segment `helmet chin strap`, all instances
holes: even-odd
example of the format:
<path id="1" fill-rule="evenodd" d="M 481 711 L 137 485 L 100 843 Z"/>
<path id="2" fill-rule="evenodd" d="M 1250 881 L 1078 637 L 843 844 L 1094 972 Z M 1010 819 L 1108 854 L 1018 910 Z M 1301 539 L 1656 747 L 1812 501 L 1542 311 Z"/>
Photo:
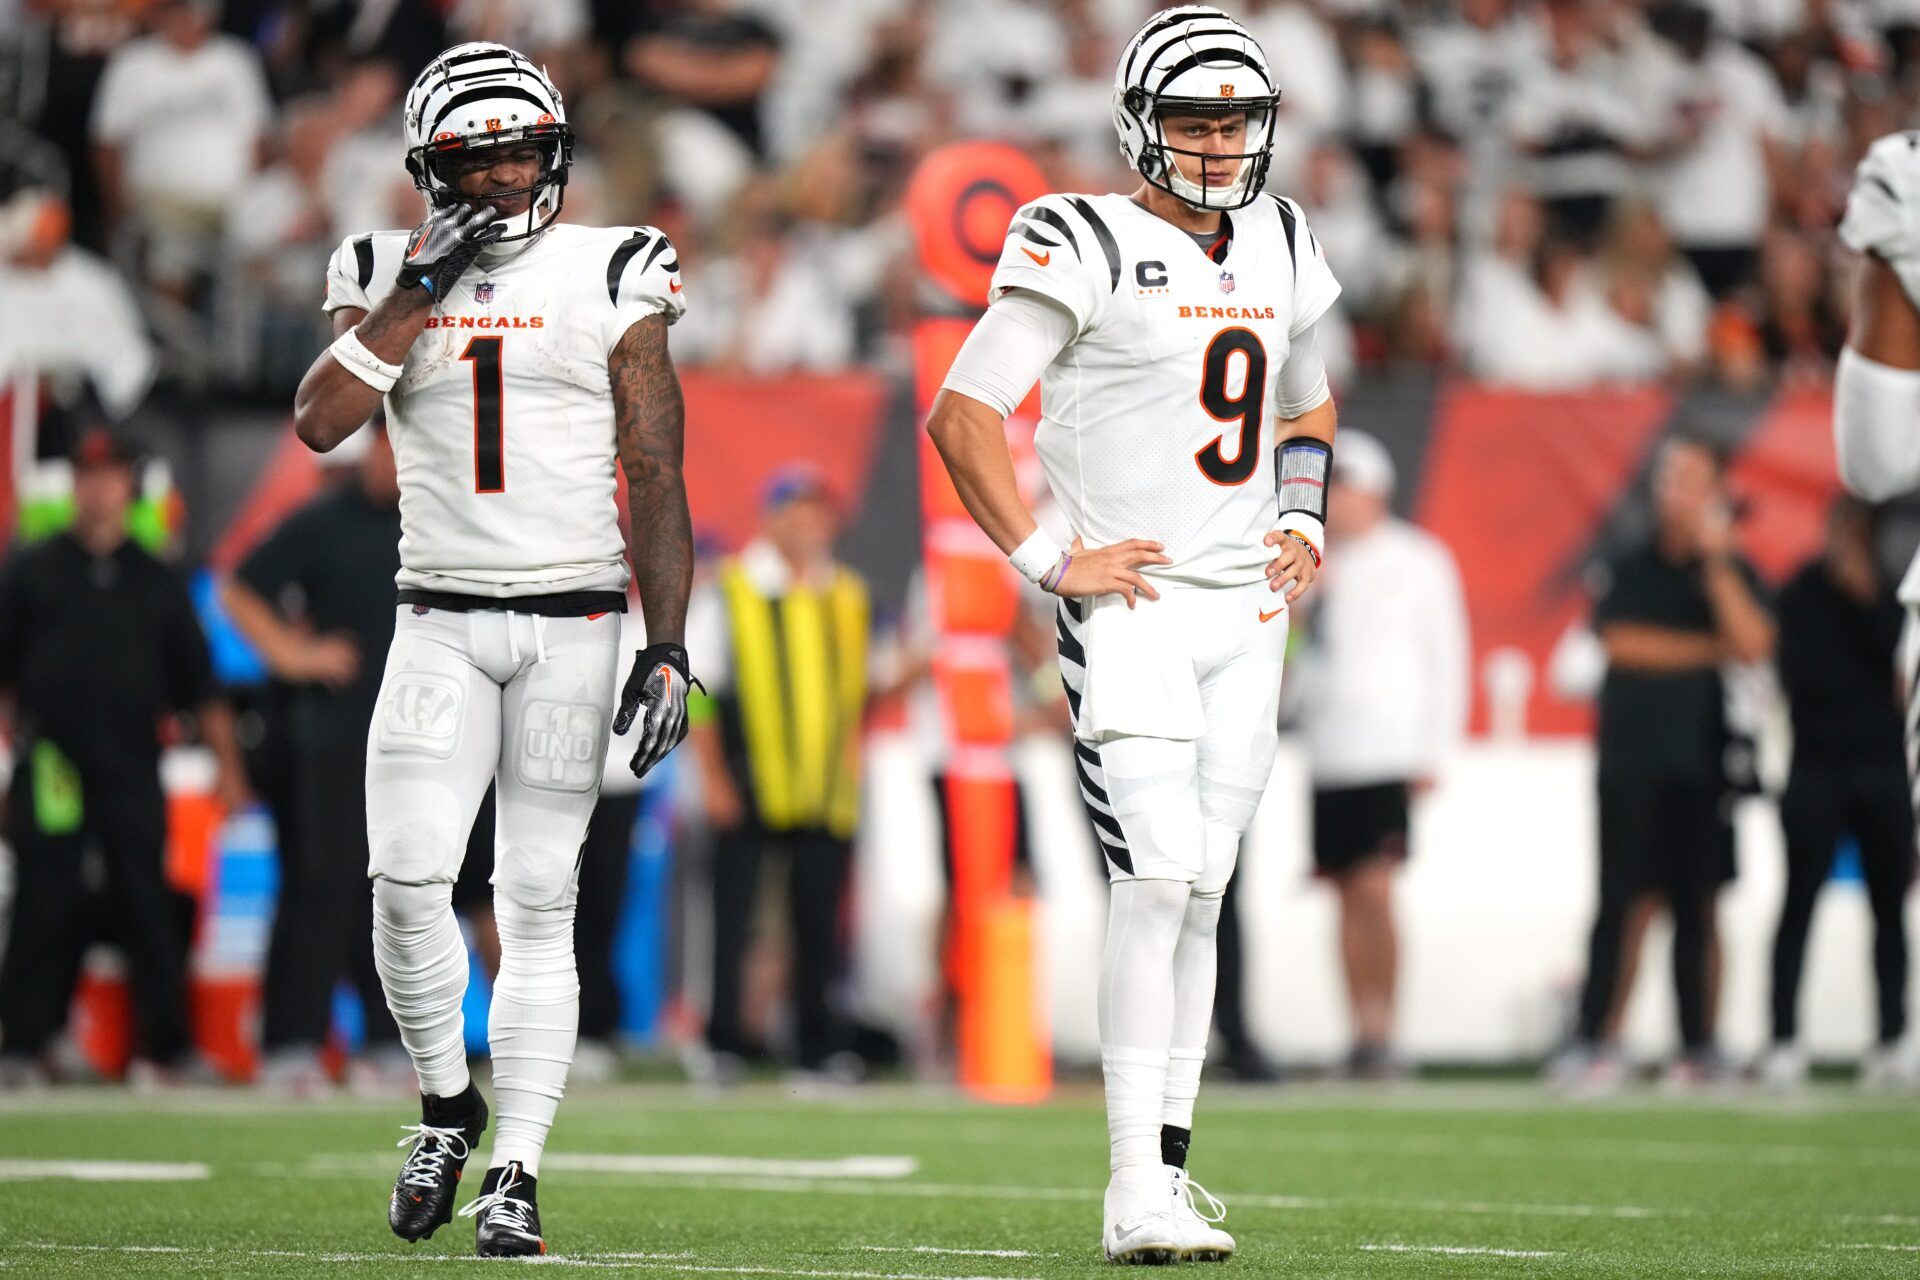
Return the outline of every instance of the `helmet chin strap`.
<path id="1" fill-rule="evenodd" d="M 1174 195 L 1198 211 L 1218 211 L 1227 203 L 1235 201 L 1243 194 L 1253 166 L 1243 159 L 1234 184 L 1221 188 L 1207 188 L 1188 179 L 1170 153 L 1167 153 L 1167 184 Z M 1208 204 L 1208 195 L 1219 195 L 1222 204 Z"/>

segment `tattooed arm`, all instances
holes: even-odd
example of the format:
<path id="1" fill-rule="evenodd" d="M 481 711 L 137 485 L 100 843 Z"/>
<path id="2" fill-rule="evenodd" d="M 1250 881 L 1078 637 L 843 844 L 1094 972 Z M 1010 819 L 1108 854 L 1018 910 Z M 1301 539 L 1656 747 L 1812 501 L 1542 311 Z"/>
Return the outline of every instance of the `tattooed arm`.
<path id="1" fill-rule="evenodd" d="M 315 452 L 328 452 L 351 435 L 381 407 L 383 395 L 346 369 L 330 350 L 323 350 L 303 378 L 297 392 L 294 411 L 296 434 Z M 333 312 L 333 331 L 336 338 L 357 325 L 360 341 L 381 360 L 399 365 L 424 329 L 434 301 L 424 288 L 417 286 L 395 289 L 368 311 L 346 306 Z"/>
<path id="2" fill-rule="evenodd" d="M 629 553 L 642 604 L 649 644 L 684 644 L 685 618 L 693 571 L 692 529 L 683 475 L 684 405 L 680 386 L 668 350 L 666 317 L 654 314 L 631 325 L 609 357 L 619 459 L 627 480 L 630 518 Z"/>

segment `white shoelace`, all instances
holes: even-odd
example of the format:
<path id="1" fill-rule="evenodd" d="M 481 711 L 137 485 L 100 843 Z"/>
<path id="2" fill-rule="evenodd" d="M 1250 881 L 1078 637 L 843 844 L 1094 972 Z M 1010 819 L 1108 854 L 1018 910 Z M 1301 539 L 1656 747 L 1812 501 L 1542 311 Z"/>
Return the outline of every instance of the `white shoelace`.
<path id="1" fill-rule="evenodd" d="M 1226 1204 L 1189 1177 L 1182 1176 L 1176 1181 L 1176 1195 L 1183 1201 L 1186 1208 L 1201 1220 L 1210 1224 L 1216 1224 L 1225 1220 L 1227 1213 Z M 1205 1202 L 1207 1209 L 1203 1211 L 1195 1202 L 1196 1193 Z"/>
<path id="2" fill-rule="evenodd" d="M 423 1123 L 404 1127 L 407 1134 L 395 1146 L 413 1148 L 403 1166 L 400 1180 L 407 1186 L 424 1189 L 436 1187 L 442 1174 L 444 1162 L 449 1156 L 465 1160 L 470 1150 L 463 1131 L 459 1128 L 437 1127 Z"/>
<path id="3" fill-rule="evenodd" d="M 460 1216 L 471 1217 L 496 1211 L 507 1218 L 507 1225 L 524 1234 L 533 1234 L 530 1212 L 532 1207 L 525 1201 L 507 1194 L 520 1184 L 516 1173 L 503 1179 L 494 1191 L 478 1197 L 459 1212 Z"/>

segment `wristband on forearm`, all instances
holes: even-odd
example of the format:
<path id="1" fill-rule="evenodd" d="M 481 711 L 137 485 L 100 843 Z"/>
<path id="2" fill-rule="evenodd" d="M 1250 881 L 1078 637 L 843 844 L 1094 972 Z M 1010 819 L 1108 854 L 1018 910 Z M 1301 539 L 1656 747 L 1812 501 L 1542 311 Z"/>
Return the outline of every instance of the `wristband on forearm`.
<path id="1" fill-rule="evenodd" d="M 383 395 L 390 392 L 404 371 L 402 366 L 383 361 L 358 338 L 356 326 L 341 334 L 328 348 L 337 362 L 351 374 Z"/>
<path id="2" fill-rule="evenodd" d="M 1009 555 L 1009 561 L 1013 568 L 1029 581 L 1049 592 L 1054 591 L 1073 560 L 1043 529 L 1036 527 L 1033 533 Z"/>
<path id="3" fill-rule="evenodd" d="M 1328 443 L 1313 437 L 1297 436 L 1281 442 L 1275 449 L 1276 496 L 1279 515 L 1276 527 L 1306 545 L 1317 567 L 1323 558 L 1326 542 L 1327 482 L 1331 465 L 1332 449 Z"/>

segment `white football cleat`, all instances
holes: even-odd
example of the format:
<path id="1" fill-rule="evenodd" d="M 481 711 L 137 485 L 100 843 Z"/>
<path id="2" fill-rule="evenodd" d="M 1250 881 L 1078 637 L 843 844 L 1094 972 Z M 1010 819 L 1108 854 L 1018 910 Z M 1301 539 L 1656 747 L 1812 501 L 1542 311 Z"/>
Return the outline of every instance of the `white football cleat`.
<path id="1" fill-rule="evenodd" d="M 1181 1261 L 1180 1231 L 1169 1200 L 1162 1195 L 1140 1194 L 1140 1188 L 1122 1185 L 1122 1176 L 1117 1172 L 1106 1190 L 1102 1242 L 1106 1261 L 1134 1265 L 1170 1265 Z"/>
<path id="2" fill-rule="evenodd" d="M 1902 1052 L 1897 1045 L 1881 1043 L 1874 1046 L 1863 1059 L 1858 1074 L 1858 1085 L 1862 1091 L 1872 1093 L 1905 1093 L 1920 1089 L 1920 1063 Z"/>
<path id="3" fill-rule="evenodd" d="M 1781 1043 L 1774 1046 L 1761 1061 L 1758 1074 L 1761 1085 L 1768 1093 L 1789 1094 L 1797 1092 L 1805 1086 L 1809 1075 L 1809 1062 L 1806 1052 L 1795 1044 Z"/>
<path id="4" fill-rule="evenodd" d="M 1191 1180 L 1185 1168 L 1165 1166 L 1171 1180 L 1173 1196 L 1173 1216 L 1178 1231 L 1181 1260 L 1192 1262 L 1225 1262 L 1233 1256 L 1236 1246 L 1234 1238 L 1217 1225 L 1226 1218 L 1226 1206 L 1203 1187 Z M 1196 1195 L 1205 1207 L 1196 1203 Z"/>

